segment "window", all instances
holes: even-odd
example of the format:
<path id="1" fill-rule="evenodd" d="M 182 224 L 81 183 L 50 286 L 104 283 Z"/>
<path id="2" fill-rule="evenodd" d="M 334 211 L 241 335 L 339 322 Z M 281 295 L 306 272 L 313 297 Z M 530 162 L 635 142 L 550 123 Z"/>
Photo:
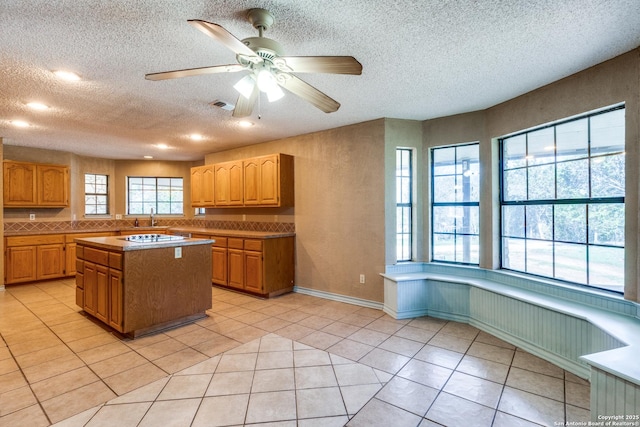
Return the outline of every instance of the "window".
<path id="1" fill-rule="evenodd" d="M 513 135 L 501 140 L 501 169 L 502 177 L 501 200 L 501 259 L 503 268 L 590 286 L 622 292 L 624 281 L 624 260 L 625 132 L 625 109 L 621 106 Z"/>
<path id="2" fill-rule="evenodd" d="M 183 178 L 153 177 L 128 177 L 127 180 L 128 189 L 127 193 L 128 197 L 128 215 L 144 214 L 145 215 L 150 214 L 152 209 L 155 214 L 166 214 L 179 215 L 183 214 Z"/>
<path id="3" fill-rule="evenodd" d="M 397 225 L 396 230 L 397 252 L 397 261 L 410 261 L 412 258 L 412 209 L 413 176 L 412 173 L 412 149 L 400 148 L 396 150 L 396 217 Z"/>
<path id="4" fill-rule="evenodd" d="M 436 148 L 431 149 L 432 167 L 431 215 L 432 243 L 432 260 L 437 261 L 479 265 L 479 143 L 473 143 L 448 147 Z"/>
<path id="5" fill-rule="evenodd" d="M 109 213 L 108 194 L 108 175 L 90 174 L 85 174 L 85 215 L 106 215 Z"/>

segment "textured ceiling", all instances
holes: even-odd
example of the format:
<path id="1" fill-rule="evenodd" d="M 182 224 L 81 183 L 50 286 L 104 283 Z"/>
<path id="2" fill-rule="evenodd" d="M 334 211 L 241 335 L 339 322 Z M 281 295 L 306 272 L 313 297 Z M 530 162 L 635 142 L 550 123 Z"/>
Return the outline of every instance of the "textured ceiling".
<path id="1" fill-rule="evenodd" d="M 640 46 L 640 0 L 432 0 L 279 0 L 246 1 L 222 0 L 3 0 L 0 9 L 0 134 L 6 144 L 68 151 L 81 155 L 110 158 L 135 159 L 152 154 L 156 159 L 199 160 L 207 153 L 385 117 L 422 120 L 487 108 Z M 342 104 L 338 112 L 327 114 L 289 93 L 281 100 L 270 104 L 263 98 L 249 119 L 256 125 L 243 130 L 230 112 L 208 105 L 216 99 L 235 104 L 238 95 L 232 87 L 242 73 L 215 74 L 164 81 L 145 81 L 145 73 L 236 63 L 234 53 L 186 23 L 188 19 L 201 19 L 219 24 L 240 39 L 258 35 L 246 18 L 246 10 L 257 7 L 269 9 L 275 17 L 275 25 L 264 34 L 282 44 L 287 55 L 353 55 L 363 66 L 362 76 L 309 74 L 299 76 Z M 50 72 L 56 69 L 70 69 L 82 76 L 82 82 L 60 82 Z M 25 104 L 36 100 L 52 106 L 47 112 L 32 112 Z M 10 126 L 10 120 L 26 120 L 33 125 L 23 130 Z M 206 136 L 202 141 L 190 141 L 186 135 L 196 132 Z M 157 149 L 159 143 L 168 144 L 169 150 Z"/>

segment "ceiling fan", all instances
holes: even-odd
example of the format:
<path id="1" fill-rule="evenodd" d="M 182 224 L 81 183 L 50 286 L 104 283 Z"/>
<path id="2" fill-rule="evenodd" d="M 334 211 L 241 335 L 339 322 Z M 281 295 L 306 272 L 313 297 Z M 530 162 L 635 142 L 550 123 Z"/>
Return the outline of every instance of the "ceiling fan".
<path id="1" fill-rule="evenodd" d="M 161 80 L 216 73 L 247 71 L 251 72 L 233 86 L 240 94 L 233 113 L 233 117 L 245 117 L 250 115 L 260 92 L 265 92 L 270 103 L 284 96 L 281 87 L 300 97 L 326 113 L 336 112 L 340 106 L 338 102 L 291 73 L 326 73 L 360 75 L 363 67 L 353 56 L 284 56 L 282 47 L 274 40 L 263 37 L 263 33 L 275 22 L 273 16 L 265 9 L 256 8 L 248 10 L 247 19 L 259 32 L 259 36 L 240 40 L 219 25 L 201 20 L 188 20 L 188 23 L 224 45 L 236 54 L 237 64 L 222 65 L 145 74 L 147 80 Z"/>

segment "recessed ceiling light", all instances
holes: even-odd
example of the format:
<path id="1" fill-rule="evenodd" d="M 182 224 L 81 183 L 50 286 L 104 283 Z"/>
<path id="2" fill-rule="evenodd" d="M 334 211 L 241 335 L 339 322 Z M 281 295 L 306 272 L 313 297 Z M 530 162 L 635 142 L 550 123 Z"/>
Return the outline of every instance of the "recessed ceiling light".
<path id="1" fill-rule="evenodd" d="M 237 123 L 239 123 L 239 126 L 247 128 L 251 127 L 255 124 L 253 122 L 245 121 L 241 121 Z"/>
<path id="2" fill-rule="evenodd" d="M 196 133 L 189 135 L 189 138 L 195 141 L 199 141 L 203 139 L 203 136 L 200 134 L 194 134 Z"/>
<path id="3" fill-rule="evenodd" d="M 156 145 L 157 148 L 165 150 L 165 149 L 169 149 L 169 146 L 167 144 L 161 143 Z"/>
<path id="4" fill-rule="evenodd" d="M 144 158 L 147 159 L 153 159 L 153 156 L 147 155 L 145 155 Z"/>
<path id="5" fill-rule="evenodd" d="M 68 71 L 61 70 L 57 70 L 53 72 L 56 76 L 64 80 L 71 81 L 78 81 L 80 80 L 80 76 L 75 73 Z"/>
<path id="6" fill-rule="evenodd" d="M 26 105 L 32 109 L 42 111 L 49 109 L 49 106 L 46 105 L 38 102 L 30 102 L 26 104 Z"/>
<path id="7" fill-rule="evenodd" d="M 22 120 L 14 120 L 10 122 L 13 126 L 25 128 L 25 127 L 29 127 L 31 125 L 27 122 Z"/>

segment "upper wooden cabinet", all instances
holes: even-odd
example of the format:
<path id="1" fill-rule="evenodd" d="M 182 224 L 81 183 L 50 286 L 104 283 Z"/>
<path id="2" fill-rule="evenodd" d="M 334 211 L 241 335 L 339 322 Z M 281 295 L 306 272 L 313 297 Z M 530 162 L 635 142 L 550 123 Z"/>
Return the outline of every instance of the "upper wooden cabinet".
<path id="1" fill-rule="evenodd" d="M 191 183 L 192 207 L 289 207 L 294 205 L 294 169 L 293 156 L 282 154 L 274 154 L 258 157 L 191 168 Z"/>
<path id="2" fill-rule="evenodd" d="M 203 166 L 191 168 L 191 201 L 193 207 L 213 207 L 215 202 L 214 199 L 214 165 L 207 165 Z"/>
<path id="3" fill-rule="evenodd" d="M 215 177 L 214 178 L 214 198 L 216 207 L 243 206 L 243 198 L 244 190 L 243 185 L 242 160 L 236 161 L 214 164 Z"/>
<path id="4" fill-rule="evenodd" d="M 293 157 L 288 155 L 280 154 L 273 154 L 244 160 L 243 164 L 244 180 L 244 206 L 294 206 L 294 192 Z"/>
<path id="5" fill-rule="evenodd" d="M 3 170 L 4 190 L 3 195 L 4 207 L 20 207 L 24 208 L 43 207 L 69 207 L 69 168 L 65 166 L 8 161 L 3 161 Z"/>

